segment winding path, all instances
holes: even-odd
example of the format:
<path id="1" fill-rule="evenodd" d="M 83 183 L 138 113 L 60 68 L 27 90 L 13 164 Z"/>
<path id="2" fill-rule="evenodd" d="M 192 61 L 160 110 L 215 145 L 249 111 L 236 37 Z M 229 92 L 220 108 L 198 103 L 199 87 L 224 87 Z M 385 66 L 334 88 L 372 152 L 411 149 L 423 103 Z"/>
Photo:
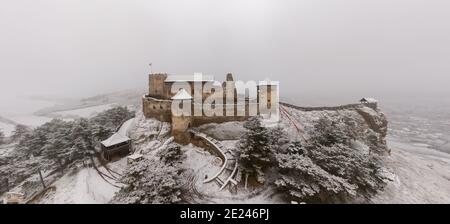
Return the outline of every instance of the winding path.
<path id="1" fill-rule="evenodd" d="M 233 178 L 236 176 L 238 167 L 237 158 L 235 154 L 232 150 L 225 148 L 220 142 L 213 138 L 209 136 L 194 129 L 190 129 L 189 132 L 193 134 L 197 137 L 202 139 L 208 142 L 220 155 L 219 155 L 223 161 L 222 167 L 216 174 L 202 182 L 207 183 L 214 181 L 219 184 L 220 188 L 219 191 L 223 190 L 229 183 L 237 185 L 237 181 Z"/>

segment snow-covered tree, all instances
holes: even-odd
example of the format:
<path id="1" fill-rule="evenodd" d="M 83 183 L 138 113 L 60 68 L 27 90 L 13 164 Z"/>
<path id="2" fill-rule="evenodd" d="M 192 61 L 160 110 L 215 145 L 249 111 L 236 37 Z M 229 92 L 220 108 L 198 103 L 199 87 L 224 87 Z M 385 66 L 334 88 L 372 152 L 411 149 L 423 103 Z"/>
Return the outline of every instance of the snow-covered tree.
<path id="1" fill-rule="evenodd" d="M 279 153 L 276 155 L 279 171 L 279 178 L 275 181 L 275 185 L 282 191 L 287 193 L 289 199 L 302 202 L 315 203 L 336 201 L 340 201 L 344 198 L 355 195 L 356 186 L 350 184 L 343 178 L 330 174 L 319 166 L 310 158 L 305 154 L 303 148 L 298 148 L 298 144 L 294 144 L 288 149 L 288 153 Z"/>
<path id="2" fill-rule="evenodd" d="M 158 154 L 158 155 L 160 158 L 160 160 L 166 164 L 171 165 L 178 165 L 176 164 L 182 162 L 182 157 L 183 159 L 184 155 L 182 151 L 180 146 L 177 144 L 170 144 L 169 146 L 161 150 Z"/>
<path id="3" fill-rule="evenodd" d="M 109 137 L 126 120 L 133 116 L 133 112 L 129 111 L 126 107 L 118 107 L 105 111 L 90 119 L 83 119 L 83 118 L 68 122 L 59 119 L 55 119 L 42 125 L 31 131 L 27 131 L 25 127 L 17 127 L 17 136 L 20 136 L 18 147 L 20 151 L 27 155 L 40 156 L 47 160 L 51 161 L 53 165 L 59 168 L 63 168 L 77 162 L 88 158 L 94 154 L 94 148 L 96 143 Z"/>
<path id="4" fill-rule="evenodd" d="M 382 161 L 378 154 L 369 154 L 358 149 L 353 148 L 347 145 L 340 144 L 336 144 L 332 146 L 325 146 L 318 149 L 320 150 L 309 150 L 309 157 L 319 166 L 330 174 L 344 178 L 350 184 L 357 186 L 357 190 L 361 195 L 369 197 L 381 189 L 385 186 L 384 178 L 381 171 L 382 167 Z"/>
<path id="5" fill-rule="evenodd" d="M 115 107 L 100 113 L 94 117 L 90 119 L 90 123 L 92 134 L 95 140 L 98 141 L 104 140 L 114 133 L 117 129 L 121 125 L 126 121 L 130 119 L 135 116 L 135 112 L 131 111 L 126 107 Z"/>
<path id="6" fill-rule="evenodd" d="M 178 179 L 181 170 L 174 166 L 168 165 L 162 162 L 153 160 L 147 160 L 145 159 L 134 163 L 126 171 L 121 179 L 121 181 L 125 186 L 116 194 L 111 203 L 124 204 L 166 204 L 179 203 L 181 200 L 181 185 Z"/>
<path id="7" fill-rule="evenodd" d="M 102 140 L 106 139 L 115 131 L 111 128 L 109 128 L 101 124 L 95 123 L 94 122 L 91 126 L 92 136 L 93 138 L 99 141 Z"/>
<path id="8" fill-rule="evenodd" d="M 239 163 L 242 173 L 248 177 L 254 177 L 260 183 L 264 183 L 265 180 L 264 173 L 267 168 L 271 166 L 273 155 L 270 147 L 271 143 L 269 131 L 261 124 L 260 118 L 256 117 L 252 117 L 243 125 L 247 130 L 245 134 L 241 138 L 238 144 L 239 148 Z"/>
<path id="9" fill-rule="evenodd" d="M 74 142 L 72 145 L 69 159 L 70 161 L 83 160 L 90 156 L 94 154 L 95 143 L 93 137 L 89 121 L 86 119 L 78 119 L 73 125 L 71 129 L 70 139 Z"/>
<path id="10" fill-rule="evenodd" d="M 5 136 L 2 130 L 0 128 L 0 145 L 5 143 Z"/>
<path id="11" fill-rule="evenodd" d="M 100 125 L 108 129 L 112 129 L 113 132 L 124 122 L 134 117 L 135 113 L 132 111 L 128 110 L 128 108 L 124 107 L 115 107 L 100 113 L 91 119 L 91 122 L 94 124 Z"/>
<path id="12" fill-rule="evenodd" d="M 282 150 L 284 150 L 289 146 L 290 140 L 287 134 L 281 125 L 277 125 L 275 128 L 269 129 L 269 144 L 272 151 L 272 152 L 276 152 Z"/>
<path id="13" fill-rule="evenodd" d="M 276 158 L 279 175 L 279 177 L 275 184 L 279 189 L 287 193 L 291 200 L 316 203 L 325 202 L 345 202 L 356 197 L 364 197 L 368 198 L 385 187 L 385 178 L 382 174 L 382 162 L 378 154 L 373 154 L 365 150 L 354 148 L 351 143 L 354 138 L 354 133 L 348 130 L 348 124 L 342 124 L 346 121 L 332 121 L 322 118 L 315 126 L 308 143 L 293 142 L 286 150 L 279 150 L 276 154 Z"/>
<path id="14" fill-rule="evenodd" d="M 320 145 L 328 146 L 339 143 L 344 144 L 348 144 L 355 137 L 353 134 L 352 129 L 343 122 L 340 122 L 329 118 L 321 117 L 314 127 L 314 131 L 310 135 L 311 140 Z"/>
<path id="15" fill-rule="evenodd" d="M 30 133 L 25 135 L 19 142 L 19 148 L 29 155 L 39 156 L 44 154 L 49 155 L 53 154 L 52 150 L 56 150 L 69 144 L 68 136 L 70 132 L 70 122 L 66 122 L 59 119 L 55 119 L 42 125 L 37 128 Z"/>
<path id="16" fill-rule="evenodd" d="M 14 142 L 19 141 L 27 134 L 31 132 L 31 129 L 25 125 L 19 124 L 17 125 L 16 125 L 14 130 L 11 136 L 11 140 Z"/>

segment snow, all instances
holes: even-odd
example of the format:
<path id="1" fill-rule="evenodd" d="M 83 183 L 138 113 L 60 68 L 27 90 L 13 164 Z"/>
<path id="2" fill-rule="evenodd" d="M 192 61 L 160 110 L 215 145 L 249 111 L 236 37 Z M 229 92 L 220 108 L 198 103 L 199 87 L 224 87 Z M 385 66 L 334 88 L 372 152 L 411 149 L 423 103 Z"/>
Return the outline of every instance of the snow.
<path id="1" fill-rule="evenodd" d="M 15 150 L 16 145 L 12 144 L 8 145 L 0 145 L 0 158 L 6 157 L 11 155 Z"/>
<path id="2" fill-rule="evenodd" d="M 55 189 L 53 192 L 49 193 L 42 199 L 40 203 L 49 204 L 99 204 L 108 203 L 119 189 L 111 185 L 101 178 L 97 172 L 92 168 L 84 168 L 73 174 L 67 174 L 54 183 Z"/>
<path id="3" fill-rule="evenodd" d="M 192 96 L 184 89 L 180 89 L 175 96 L 170 99 L 175 100 L 188 100 L 192 99 Z"/>
<path id="4" fill-rule="evenodd" d="M 134 121 L 135 125 L 131 125 L 129 132 L 130 137 L 133 141 L 133 148 L 135 152 L 140 153 L 145 155 L 151 151 L 153 151 L 158 147 L 163 144 L 164 139 L 170 135 L 171 127 L 170 123 L 162 122 L 152 118 L 146 119 L 142 112 L 138 112 Z"/>
<path id="5" fill-rule="evenodd" d="M 135 120 L 136 119 L 132 118 L 123 123 L 121 127 L 120 127 L 118 131 L 107 139 L 101 142 L 105 147 L 108 147 L 122 143 L 130 140 L 129 135 L 129 133 L 134 124 Z"/>
<path id="6" fill-rule="evenodd" d="M 206 175 L 211 176 L 215 174 L 220 168 L 220 164 L 215 164 L 214 160 L 217 158 L 206 151 L 202 148 L 189 144 L 182 147 L 182 151 L 186 154 L 186 158 L 183 162 L 183 166 L 187 169 L 192 169 L 201 176 L 205 176 Z"/>
<path id="7" fill-rule="evenodd" d="M 0 132 L 1 130 L 4 134 L 6 138 L 7 137 L 11 136 L 13 131 L 14 131 L 15 127 L 15 125 L 7 123 L 1 122 L 0 123 Z"/>
<path id="8" fill-rule="evenodd" d="M 385 190 L 376 196 L 372 201 L 374 203 L 450 203 L 450 154 L 445 153 L 425 147 L 415 146 L 408 143 L 402 143 L 395 139 L 387 139 L 391 149 L 391 156 L 387 158 L 387 166 L 392 169 L 396 175 L 393 182 L 389 183 Z"/>
<path id="9" fill-rule="evenodd" d="M 60 115 L 63 117 L 90 117 L 95 115 L 103 111 L 113 108 L 117 104 L 104 104 L 106 105 L 101 105 L 83 108 L 79 109 L 63 111 L 55 112 L 52 114 Z"/>
<path id="10" fill-rule="evenodd" d="M 37 127 L 46 123 L 52 120 L 52 118 L 42 116 L 30 115 L 21 115 L 17 116 L 7 117 L 17 123 L 25 125 L 31 127 Z"/>
<path id="11" fill-rule="evenodd" d="M 363 98 L 362 97 L 361 102 L 373 103 L 377 103 L 379 101 L 373 98 Z"/>
<path id="12" fill-rule="evenodd" d="M 139 154 L 133 154 L 127 157 L 127 158 L 132 160 L 136 160 L 139 159 L 143 157 L 143 155 Z"/>
<path id="13" fill-rule="evenodd" d="M 206 124 L 199 127 L 198 128 L 199 131 L 204 133 L 218 140 L 228 140 L 239 139 L 246 131 L 246 130 L 243 126 L 243 122 L 227 122 L 223 123 L 219 123 L 221 124 L 214 123 Z"/>
<path id="14" fill-rule="evenodd" d="M 131 139 L 127 137 L 120 134 L 121 133 L 116 133 L 112 135 L 112 136 L 105 140 L 100 143 L 106 147 L 109 147 L 115 145 L 125 142 L 129 141 Z"/>
<path id="15" fill-rule="evenodd" d="M 122 135 L 123 136 L 128 136 L 130 135 L 130 131 L 133 129 L 136 124 L 135 123 L 135 118 L 131 118 L 133 119 L 130 119 L 123 123 L 119 130 L 118 129 L 118 133 Z"/>
<path id="16" fill-rule="evenodd" d="M 190 192 L 188 196 L 194 198 L 194 203 L 218 203 L 225 204 L 229 203 L 244 204 L 267 204 L 280 203 L 282 202 L 281 198 L 277 198 L 279 195 L 274 194 L 274 190 L 270 188 L 256 191 L 250 191 L 243 189 L 239 189 L 233 193 L 228 190 L 228 187 L 220 191 L 220 187 L 215 181 L 207 183 L 203 182 L 206 177 L 210 177 L 218 172 L 221 167 L 221 160 L 202 148 L 190 144 L 182 147 L 183 152 L 186 156 L 182 165 L 185 169 L 190 170 L 195 177 L 192 181 L 188 183 Z M 234 148 L 237 141 L 236 140 L 220 141 L 220 143 L 227 148 Z"/>
<path id="17" fill-rule="evenodd" d="M 104 180 L 94 168 L 82 168 L 82 169 L 66 174 L 58 180 L 53 185 L 55 189 L 46 193 L 38 202 L 44 204 L 104 204 L 109 202 L 120 189 L 118 186 L 122 185 L 116 181 L 108 179 L 114 186 Z M 122 159 L 108 165 L 109 169 L 113 170 L 114 172 L 121 173 L 127 168 L 127 159 L 123 157 Z M 108 174 L 108 171 L 103 167 L 97 168 L 103 173 Z"/>

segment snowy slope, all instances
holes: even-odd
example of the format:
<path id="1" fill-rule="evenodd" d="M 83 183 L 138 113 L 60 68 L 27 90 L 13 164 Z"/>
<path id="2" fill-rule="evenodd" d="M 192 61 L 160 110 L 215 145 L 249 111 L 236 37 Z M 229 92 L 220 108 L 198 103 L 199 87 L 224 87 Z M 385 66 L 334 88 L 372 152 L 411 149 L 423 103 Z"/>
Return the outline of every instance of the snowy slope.
<path id="1" fill-rule="evenodd" d="M 47 193 L 43 198 L 38 201 L 38 203 L 49 204 L 101 204 L 108 203 L 113 197 L 116 192 L 120 190 L 118 187 L 111 185 L 113 184 L 119 186 L 121 185 L 115 181 L 109 180 L 112 184 L 105 181 L 94 168 L 84 168 L 74 173 L 70 173 L 65 175 L 54 183 L 55 190 Z M 126 157 L 109 165 L 114 171 L 121 173 L 126 167 Z M 101 172 L 107 173 L 107 171 L 100 167 Z"/>
<path id="2" fill-rule="evenodd" d="M 7 123 L 0 122 L 0 131 L 2 131 L 6 137 L 9 137 L 12 133 L 14 131 L 15 125 Z"/>
<path id="3" fill-rule="evenodd" d="M 373 199 L 373 203 L 450 203 L 450 154 L 443 153 L 435 150 L 424 147 L 415 146 L 398 142 L 394 139 L 390 139 L 389 145 L 392 150 L 391 156 L 387 158 L 387 166 L 393 169 L 396 176 L 395 181 L 388 184 L 385 190 Z"/>
<path id="4" fill-rule="evenodd" d="M 117 105 L 113 104 L 106 104 L 104 105 L 103 105 L 88 107 L 78 109 L 70 110 L 55 112 L 51 115 L 59 115 L 63 117 L 85 117 L 85 118 L 93 116 L 101 112 L 112 108 Z"/>

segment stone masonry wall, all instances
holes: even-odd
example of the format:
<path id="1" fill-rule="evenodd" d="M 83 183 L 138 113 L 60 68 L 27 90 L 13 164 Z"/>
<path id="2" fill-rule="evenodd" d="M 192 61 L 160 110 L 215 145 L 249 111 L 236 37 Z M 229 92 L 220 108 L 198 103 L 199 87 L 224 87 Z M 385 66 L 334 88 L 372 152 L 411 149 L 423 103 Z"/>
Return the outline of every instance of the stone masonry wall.
<path id="1" fill-rule="evenodd" d="M 146 97 L 143 97 L 143 112 L 145 117 L 152 117 L 157 119 L 163 122 L 171 122 L 172 115 L 171 110 L 171 101 L 169 100 L 162 100 L 156 99 L 148 96 L 144 96 Z"/>

